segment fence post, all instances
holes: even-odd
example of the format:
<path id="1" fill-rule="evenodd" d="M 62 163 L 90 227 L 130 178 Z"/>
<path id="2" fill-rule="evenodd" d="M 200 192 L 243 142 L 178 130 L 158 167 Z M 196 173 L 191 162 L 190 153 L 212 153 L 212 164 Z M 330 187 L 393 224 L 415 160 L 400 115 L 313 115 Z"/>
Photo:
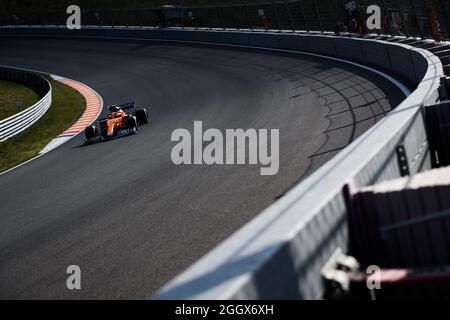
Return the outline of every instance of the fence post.
<path id="1" fill-rule="evenodd" d="M 248 12 L 248 8 L 247 5 L 243 4 L 244 9 L 246 17 L 247 17 L 247 22 L 248 20 L 250 30 L 253 31 L 253 26 L 252 22 L 250 18 L 250 16 Z"/>
<path id="2" fill-rule="evenodd" d="M 309 28 L 306 18 L 304 11 L 303 0 L 300 0 L 299 3 L 300 3 L 300 7 L 302 16 L 304 22 L 305 28 L 306 31 L 309 32 Z"/>
<path id="3" fill-rule="evenodd" d="M 332 25 L 332 29 L 333 29 L 333 27 L 337 26 L 337 22 L 335 18 L 335 14 L 334 16 L 333 13 L 332 5 L 331 1 L 327 1 L 328 5 L 329 13 L 330 22 Z M 333 31 L 333 30 L 329 30 L 329 31 Z"/>
<path id="4" fill-rule="evenodd" d="M 281 32 L 281 27 L 278 14 L 276 8 L 276 4 L 272 2 L 271 5 L 274 15 L 278 28 L 278 30 L 280 30 Z"/>
<path id="5" fill-rule="evenodd" d="M 416 28 L 419 36 L 422 40 L 424 38 L 423 33 L 420 26 L 419 17 L 417 15 L 417 11 L 415 7 L 414 2 L 413 0 L 409 0 L 410 4 L 410 5 L 412 9 L 416 24 Z"/>
<path id="6" fill-rule="evenodd" d="M 447 10 L 444 10 L 444 4 L 443 0 L 438 1 L 440 2 L 442 10 L 441 10 L 444 21 L 446 28 L 446 37 L 447 39 L 450 38 L 450 22 L 448 12 L 448 7 Z"/>
<path id="7" fill-rule="evenodd" d="M 222 19 L 221 20 L 220 8 L 221 7 L 217 6 L 215 12 L 216 10 L 216 14 L 218 21 L 218 28 L 219 26 L 223 29 L 225 29 L 225 26 Z"/>
<path id="8" fill-rule="evenodd" d="M 213 27 L 213 22 L 212 18 L 209 17 L 212 17 L 212 13 L 210 16 L 209 12 L 211 8 L 209 7 L 205 7 L 206 12 L 208 13 L 207 17 L 212 20 L 209 20 L 209 29 L 211 30 Z"/>
<path id="9" fill-rule="evenodd" d="M 320 17 L 319 11 L 318 10 L 317 5 L 315 0 L 313 0 L 313 5 L 316 16 L 317 21 L 318 19 L 319 24 L 319 28 L 321 32 L 325 31 L 323 29 L 322 23 Z"/>
<path id="10" fill-rule="evenodd" d="M 286 8 L 287 12 L 290 25 L 292 30 L 295 31 L 295 27 L 293 23 L 290 9 L 287 1 L 285 0 L 284 1 Z"/>
<path id="11" fill-rule="evenodd" d="M 181 25 L 182 29 L 185 29 L 185 14 L 186 12 L 185 7 L 182 7 L 181 10 L 181 19 L 180 17 Z"/>
<path id="12" fill-rule="evenodd" d="M 139 24 L 141 28 L 145 25 L 145 15 L 144 17 L 145 11 L 143 10 L 139 12 Z"/>
<path id="13" fill-rule="evenodd" d="M 385 27 L 387 27 L 386 33 L 391 34 L 392 37 L 390 26 L 390 22 L 389 11 L 385 0 L 382 1 L 384 10 L 383 23 Z"/>
<path id="14" fill-rule="evenodd" d="M 425 25 L 429 25 L 430 30 L 431 32 L 428 36 L 431 38 L 433 38 L 432 26 L 432 22 L 430 21 L 430 17 L 428 16 L 429 4 L 427 0 L 424 0 L 422 1 L 424 6 L 425 12 L 425 17 L 427 18 L 423 20 L 425 20 L 424 25 L 424 29 L 425 29 L 424 35 L 426 36 L 425 32 L 427 31 L 427 27 L 425 27 Z"/>
<path id="15" fill-rule="evenodd" d="M 193 7 L 191 5 L 190 10 L 190 21 L 191 27 L 195 28 L 196 29 L 200 28 L 198 24 L 195 16 Z"/>
<path id="16" fill-rule="evenodd" d="M 403 10 L 399 2 L 397 2 L 397 8 L 399 16 L 399 17 L 401 20 L 401 29 L 407 38 L 408 36 L 409 38 L 409 33 L 406 26 L 404 19 Z"/>
<path id="17" fill-rule="evenodd" d="M 235 9 L 234 11 L 234 7 L 230 2 L 229 6 L 232 17 L 233 23 L 235 29 L 238 30 L 240 29 L 239 24 L 237 21 L 236 15 L 234 13 Z"/>

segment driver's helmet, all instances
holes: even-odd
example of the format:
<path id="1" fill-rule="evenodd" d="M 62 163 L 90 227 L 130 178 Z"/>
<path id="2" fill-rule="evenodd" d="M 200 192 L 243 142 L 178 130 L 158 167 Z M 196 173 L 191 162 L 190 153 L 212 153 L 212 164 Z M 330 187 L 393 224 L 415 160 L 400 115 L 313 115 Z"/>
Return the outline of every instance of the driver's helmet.
<path id="1" fill-rule="evenodd" d="M 109 108 L 110 113 L 111 112 L 117 112 L 121 109 L 117 106 L 115 105 L 111 106 Z"/>

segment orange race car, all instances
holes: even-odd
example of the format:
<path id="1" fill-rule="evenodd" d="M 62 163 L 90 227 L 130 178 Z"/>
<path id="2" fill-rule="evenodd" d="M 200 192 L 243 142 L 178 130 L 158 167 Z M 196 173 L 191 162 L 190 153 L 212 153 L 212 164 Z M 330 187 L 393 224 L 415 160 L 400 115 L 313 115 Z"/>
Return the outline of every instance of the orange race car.
<path id="1" fill-rule="evenodd" d="M 104 141 L 117 137 L 138 133 L 138 126 L 149 123 L 147 111 L 145 108 L 135 110 L 135 102 L 130 103 L 108 106 L 108 113 L 106 118 L 98 119 L 98 126 L 94 125 L 88 126 L 85 130 L 85 140 L 87 144 Z M 130 109 L 133 110 L 129 113 L 124 111 Z"/>

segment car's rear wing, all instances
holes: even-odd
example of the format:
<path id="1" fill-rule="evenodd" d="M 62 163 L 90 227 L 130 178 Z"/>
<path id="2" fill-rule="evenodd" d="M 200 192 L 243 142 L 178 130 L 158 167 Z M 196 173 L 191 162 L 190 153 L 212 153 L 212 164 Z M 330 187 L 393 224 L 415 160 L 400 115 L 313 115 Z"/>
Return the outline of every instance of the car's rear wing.
<path id="1" fill-rule="evenodd" d="M 128 109 L 135 108 L 135 102 L 129 102 L 127 103 L 116 105 L 120 108 L 124 110 L 124 109 Z"/>
<path id="2" fill-rule="evenodd" d="M 130 109 L 134 109 L 135 107 L 135 102 L 127 102 L 129 103 L 118 104 L 109 106 L 108 109 L 110 111 L 114 111 L 115 108 L 119 108 L 123 110 Z"/>

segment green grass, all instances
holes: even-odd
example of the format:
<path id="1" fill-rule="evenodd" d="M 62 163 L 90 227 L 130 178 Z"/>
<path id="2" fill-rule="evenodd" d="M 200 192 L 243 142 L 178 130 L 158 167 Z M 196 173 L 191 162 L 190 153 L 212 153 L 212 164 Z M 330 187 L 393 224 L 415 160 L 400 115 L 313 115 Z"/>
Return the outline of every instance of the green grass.
<path id="1" fill-rule="evenodd" d="M 0 80 L 0 120 L 4 119 L 14 114 L 31 106 L 39 100 L 38 94 L 30 88 L 21 84 L 14 82 L 4 80 Z M 16 101 L 21 101 L 21 108 L 19 109 L 16 105 Z"/>
<path id="2" fill-rule="evenodd" d="M 81 94 L 77 91 L 46 76 L 51 83 L 53 90 L 53 97 L 52 104 L 48 111 L 34 124 L 29 128 L 23 132 L 3 142 L 0 142 L 0 172 L 1 172 L 21 163 L 35 156 L 54 138 L 72 125 L 81 115 L 85 109 L 85 102 Z"/>

